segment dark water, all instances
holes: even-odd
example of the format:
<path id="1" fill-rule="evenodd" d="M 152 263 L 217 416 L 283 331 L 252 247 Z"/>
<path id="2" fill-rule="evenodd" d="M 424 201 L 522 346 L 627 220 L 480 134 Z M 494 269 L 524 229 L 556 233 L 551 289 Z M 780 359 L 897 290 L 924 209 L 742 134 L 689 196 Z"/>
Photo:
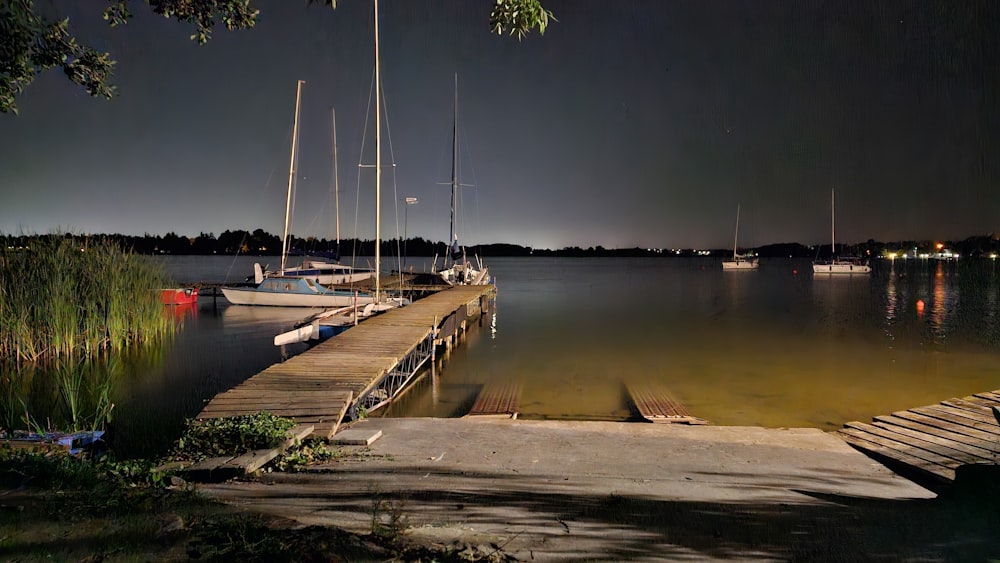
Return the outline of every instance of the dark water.
<path id="1" fill-rule="evenodd" d="M 495 318 L 486 319 L 434 374 L 425 378 L 384 414 L 388 416 L 459 416 L 467 410 L 482 384 L 492 379 L 514 379 L 522 382 L 521 416 L 531 418 L 621 420 L 630 416 L 621 381 L 637 377 L 661 381 L 695 415 L 723 425 L 804 426 L 832 429 L 848 422 L 975 392 L 1000 388 L 1000 322 L 998 318 L 999 268 L 989 260 L 878 262 L 872 275 L 857 277 L 814 277 L 806 260 L 763 260 L 758 272 L 723 272 L 717 259 L 619 259 L 495 258 L 488 261 L 499 289 Z M 141 454 L 160 452 L 179 434 L 184 418 L 197 414 L 207 399 L 305 347 L 279 350 L 270 341 L 308 311 L 233 306 L 202 297 L 197 308 L 177 312 L 183 327 L 170 344 L 121 386 L 116 404 L 114 432 L 118 447 Z M 159 259 L 178 280 L 239 281 L 251 271 L 252 258 L 210 257 L 174 257 Z"/>

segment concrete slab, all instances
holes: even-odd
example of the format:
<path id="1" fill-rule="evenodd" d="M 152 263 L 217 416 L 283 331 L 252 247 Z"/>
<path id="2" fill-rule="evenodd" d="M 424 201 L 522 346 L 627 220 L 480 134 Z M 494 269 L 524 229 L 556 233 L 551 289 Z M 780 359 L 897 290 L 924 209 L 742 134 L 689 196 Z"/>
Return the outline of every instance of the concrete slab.
<path id="1" fill-rule="evenodd" d="M 384 432 L 380 440 L 314 472 L 266 475 L 261 483 L 228 483 L 206 486 L 203 490 L 222 500 L 310 524 L 333 525 L 361 533 L 370 533 L 373 505 L 405 515 L 407 537 L 422 542 L 494 544 L 519 559 L 557 561 L 602 560 L 648 561 L 686 559 L 839 560 L 910 557 L 954 559 L 942 526 L 941 504 L 934 494 L 895 474 L 846 445 L 836 436 L 814 429 L 775 429 L 711 426 L 686 426 L 633 423 L 466 419 L 367 419 L 353 428 Z M 965 539 L 964 548 L 1000 549 L 991 531 L 980 541 Z"/>
<path id="2" fill-rule="evenodd" d="M 330 443 L 335 445 L 356 446 L 369 446 L 382 436 L 382 431 L 377 429 L 362 427 L 355 428 L 353 427 L 341 431 L 331 437 Z"/>

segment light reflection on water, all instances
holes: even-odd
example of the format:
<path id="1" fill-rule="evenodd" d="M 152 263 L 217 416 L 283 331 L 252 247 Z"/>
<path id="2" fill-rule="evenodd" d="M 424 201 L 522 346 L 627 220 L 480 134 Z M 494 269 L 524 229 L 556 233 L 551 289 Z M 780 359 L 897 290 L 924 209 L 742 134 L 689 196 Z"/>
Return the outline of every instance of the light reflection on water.
<path id="1" fill-rule="evenodd" d="M 942 399 L 1000 387 L 1000 347 L 996 338 L 997 284 L 992 262 L 880 262 L 871 276 L 813 276 L 808 260 L 764 260 L 758 272 L 722 272 L 717 261 L 636 259 L 496 259 L 489 262 L 499 281 L 497 336 L 492 340 L 473 337 L 441 368 L 439 388 L 433 395 L 418 387 L 390 410 L 392 416 L 455 416 L 468 408 L 482 384 L 493 378 L 518 380 L 522 385 L 521 416 L 531 418 L 624 419 L 630 416 L 621 381 L 642 376 L 662 383 L 696 415 L 718 424 L 838 428 L 845 422 L 935 402 Z M 922 314 L 917 308 L 918 299 L 925 303 Z"/>
<path id="2" fill-rule="evenodd" d="M 717 424 L 835 429 L 845 423 L 975 392 L 1000 388 L 1000 338 L 997 273 L 993 262 L 973 260 L 951 263 L 916 261 L 877 262 L 871 276 L 813 277 L 808 260 L 765 259 L 757 272 L 723 272 L 717 259 L 609 259 L 495 258 L 488 261 L 499 288 L 496 317 L 487 317 L 439 367 L 388 410 L 387 416 L 460 416 L 466 413 L 483 384 L 491 380 L 516 380 L 522 384 L 521 416 L 528 418 L 625 420 L 631 416 L 622 380 L 641 376 L 663 383 L 693 414 Z M 159 362 L 127 381 L 117 399 L 115 434 L 122 449 L 141 454 L 163 451 L 179 434 L 184 418 L 196 415 L 209 398 L 305 347 L 275 348 L 271 339 L 309 312 L 295 309 L 239 307 L 203 297 Z M 172 257 L 161 260 L 177 280 L 240 281 L 252 268 L 251 257 Z"/>

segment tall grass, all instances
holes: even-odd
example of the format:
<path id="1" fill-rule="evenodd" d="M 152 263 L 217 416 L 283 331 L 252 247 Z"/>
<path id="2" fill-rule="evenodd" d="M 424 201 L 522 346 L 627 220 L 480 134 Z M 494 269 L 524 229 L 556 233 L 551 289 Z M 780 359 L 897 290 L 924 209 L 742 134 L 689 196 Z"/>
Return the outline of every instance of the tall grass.
<path id="1" fill-rule="evenodd" d="M 109 241 L 55 235 L 21 238 L 19 247 L 3 244 L 0 250 L 0 431 L 21 428 L 37 430 L 80 430 L 102 428 L 111 418 L 115 387 L 128 371 L 121 359 L 134 348 L 150 349 L 171 334 L 176 324 L 162 311 L 157 290 L 168 285 L 162 269 L 143 257 L 122 250 Z"/>
<path id="2" fill-rule="evenodd" d="M 131 345 L 151 342 L 169 334 L 175 325 L 162 313 L 156 289 L 168 286 L 163 271 L 150 261 L 132 253 L 123 251 L 108 241 L 51 235 L 30 238 L 27 247 L 12 248 L 5 245 L 0 251 L 0 361 L 17 366 L 50 361 L 72 361 L 122 350 Z"/>

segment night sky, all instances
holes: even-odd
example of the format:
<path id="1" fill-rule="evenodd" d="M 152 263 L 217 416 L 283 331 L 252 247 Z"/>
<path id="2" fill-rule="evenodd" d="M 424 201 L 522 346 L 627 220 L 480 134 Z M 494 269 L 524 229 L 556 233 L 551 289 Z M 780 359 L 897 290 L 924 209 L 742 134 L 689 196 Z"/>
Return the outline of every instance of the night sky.
<path id="1" fill-rule="evenodd" d="M 380 5 L 382 78 L 388 113 L 383 162 L 397 165 L 383 174 L 383 238 L 403 233 L 402 197 L 419 198 L 406 212 L 406 235 L 447 240 L 451 157 L 454 75 L 458 73 L 462 183 L 460 237 L 465 244 L 507 242 L 542 248 L 567 246 L 721 248 L 731 245 L 737 205 L 741 204 L 740 246 L 788 242 L 829 244 L 831 190 L 836 189 L 837 242 L 954 239 L 1000 231 L 1000 3 L 981 0 L 962 2 L 801 1 L 543 0 L 558 19 L 544 34 L 522 40 L 492 35 L 487 26 L 491 0 L 384 0 Z M 254 30 L 229 32 L 220 27 L 204 47 L 188 39 L 194 28 L 155 16 L 139 1 L 128 26 L 108 29 L 99 2 L 39 3 L 66 7 L 78 38 L 114 56 L 120 95 L 110 101 L 92 98 L 57 71 L 43 73 L 19 99 L 20 116 L 0 115 L 0 233 L 46 233 L 59 228 L 81 233 L 216 235 L 227 229 L 282 231 L 296 82 L 303 79 L 299 173 L 293 233 L 333 239 L 331 106 L 336 108 L 342 237 L 374 237 L 374 172 L 357 164 L 374 164 L 374 110 L 370 110 L 374 65 L 371 1 L 342 0 L 334 11 L 295 0 L 257 1 L 261 14 Z"/>

